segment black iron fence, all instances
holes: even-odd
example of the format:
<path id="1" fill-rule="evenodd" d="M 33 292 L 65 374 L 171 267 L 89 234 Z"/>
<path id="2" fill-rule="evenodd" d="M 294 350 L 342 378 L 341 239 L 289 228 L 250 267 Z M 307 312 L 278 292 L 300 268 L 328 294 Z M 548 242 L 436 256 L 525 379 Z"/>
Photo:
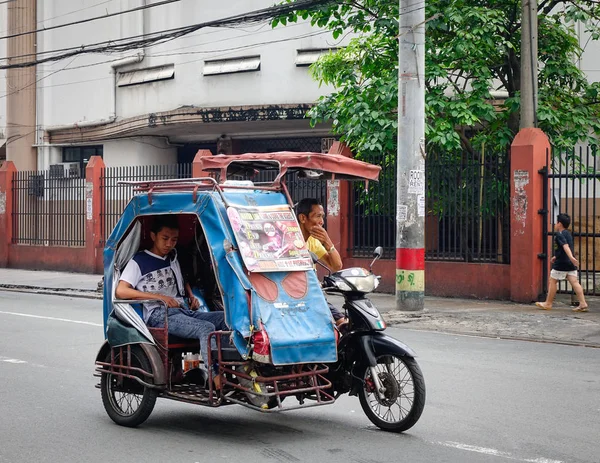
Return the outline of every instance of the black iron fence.
<path id="1" fill-rule="evenodd" d="M 456 153 L 428 153 L 426 164 L 425 227 L 426 260 L 439 261 L 509 263 L 510 249 L 509 183 L 510 175 L 510 166 L 507 154 Z M 392 258 L 396 245 L 396 169 L 394 159 L 372 157 L 368 161 L 383 166 L 380 182 L 371 184 L 367 194 L 361 191 L 362 186 L 357 184 L 353 189 L 354 218 L 352 255 L 362 257 L 370 256 L 374 247 L 379 245 L 383 246 L 388 257 Z"/>
<path id="2" fill-rule="evenodd" d="M 12 217 L 12 244 L 55 246 L 85 246 L 86 210 L 86 190 L 85 179 L 78 177 L 65 177 L 64 172 L 48 171 L 21 171 L 13 174 L 12 187 L 13 192 Z"/>
<path id="3" fill-rule="evenodd" d="M 540 172 L 548 181 L 543 182 L 547 188 L 544 194 L 546 205 L 544 209 L 549 216 L 544 221 L 544 235 L 554 237 L 553 226 L 559 213 L 567 213 L 571 218 L 570 230 L 574 239 L 574 253 L 579 262 L 579 280 L 586 294 L 591 295 L 600 295 L 600 266 L 596 264 L 600 259 L 600 199 L 598 195 L 600 191 L 600 163 L 597 159 L 598 150 L 596 146 L 581 146 L 576 149 L 564 151 L 552 151 L 547 154 L 547 167 Z M 553 249 L 546 248 L 542 254 L 545 256 L 543 269 L 547 269 L 547 261 L 553 254 Z M 572 291 L 566 281 L 561 281 L 558 287 L 559 292 L 568 293 Z M 543 288 L 546 293 L 548 282 L 548 273 L 543 271 Z"/>
<path id="4" fill-rule="evenodd" d="M 134 196 L 133 186 L 119 183 L 121 181 L 133 181 L 156 180 L 183 178 L 190 178 L 192 173 L 192 163 L 185 164 L 156 165 L 148 166 L 105 167 L 102 171 L 100 179 L 100 190 L 101 206 L 100 210 L 101 228 L 103 234 L 102 243 L 108 238 L 130 199 Z"/>

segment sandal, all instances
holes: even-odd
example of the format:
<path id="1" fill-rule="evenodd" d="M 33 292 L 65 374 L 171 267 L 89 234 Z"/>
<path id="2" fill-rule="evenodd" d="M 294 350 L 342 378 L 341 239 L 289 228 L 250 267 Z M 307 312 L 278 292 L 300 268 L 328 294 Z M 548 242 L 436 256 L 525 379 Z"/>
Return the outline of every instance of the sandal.
<path id="1" fill-rule="evenodd" d="M 547 307 L 541 302 L 536 302 L 535 305 L 539 308 L 543 310 L 550 310 L 553 308 L 551 307 Z"/>
<path id="2" fill-rule="evenodd" d="M 588 312 L 588 306 L 582 307 L 579 306 L 572 309 L 573 312 Z"/>

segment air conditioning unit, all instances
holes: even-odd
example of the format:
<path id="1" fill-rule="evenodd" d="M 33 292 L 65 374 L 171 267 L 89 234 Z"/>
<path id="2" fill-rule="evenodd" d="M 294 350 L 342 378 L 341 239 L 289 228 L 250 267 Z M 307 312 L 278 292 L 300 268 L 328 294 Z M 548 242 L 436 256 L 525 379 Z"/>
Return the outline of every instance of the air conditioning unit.
<path id="1" fill-rule="evenodd" d="M 65 174 L 65 169 L 63 164 L 55 164 L 49 166 L 49 177 L 52 178 L 64 178 Z"/>
<path id="2" fill-rule="evenodd" d="M 80 164 L 76 162 L 70 163 L 64 163 L 52 165 L 50 167 L 50 177 L 55 178 L 80 178 L 81 176 Z"/>

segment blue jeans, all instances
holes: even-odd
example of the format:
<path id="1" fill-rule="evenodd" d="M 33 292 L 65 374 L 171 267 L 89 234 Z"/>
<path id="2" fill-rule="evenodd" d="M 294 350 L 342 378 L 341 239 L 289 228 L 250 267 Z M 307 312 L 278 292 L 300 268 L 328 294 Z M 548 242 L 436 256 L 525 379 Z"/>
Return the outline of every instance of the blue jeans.
<path id="1" fill-rule="evenodd" d="M 168 308 L 168 333 L 184 338 L 198 339 L 200 343 L 201 353 L 206 367 L 209 368 L 208 351 L 208 337 L 211 332 L 216 331 L 229 329 L 225 323 L 223 312 L 201 312 L 195 311 L 185 308 Z M 164 327 L 165 313 L 163 308 L 157 308 L 152 313 L 146 324 L 151 327 Z M 214 337 L 211 344 L 213 349 L 217 348 Z"/>

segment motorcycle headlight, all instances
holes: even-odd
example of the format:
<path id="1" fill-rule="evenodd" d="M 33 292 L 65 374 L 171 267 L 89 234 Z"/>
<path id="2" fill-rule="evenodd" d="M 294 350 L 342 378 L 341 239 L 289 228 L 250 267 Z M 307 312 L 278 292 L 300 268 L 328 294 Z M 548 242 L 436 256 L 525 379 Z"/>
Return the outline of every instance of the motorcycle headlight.
<path id="1" fill-rule="evenodd" d="M 350 283 L 359 291 L 364 293 L 368 293 L 374 291 L 378 284 L 378 279 L 372 274 L 364 276 L 354 276 L 346 277 L 346 280 Z"/>
<path id="2" fill-rule="evenodd" d="M 335 280 L 335 284 L 338 289 L 342 291 L 352 291 L 352 289 L 345 281 L 341 280 L 337 280 L 336 282 Z"/>

